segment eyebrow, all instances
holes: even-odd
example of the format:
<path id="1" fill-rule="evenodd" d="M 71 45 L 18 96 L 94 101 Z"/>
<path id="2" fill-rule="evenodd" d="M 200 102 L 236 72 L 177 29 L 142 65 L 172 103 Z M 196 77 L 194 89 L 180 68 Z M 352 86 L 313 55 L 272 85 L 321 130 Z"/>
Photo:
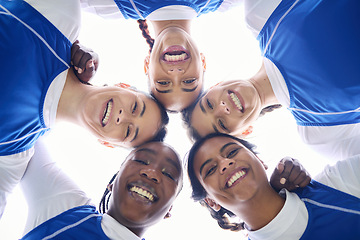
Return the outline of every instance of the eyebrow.
<path id="1" fill-rule="evenodd" d="M 206 165 L 213 160 L 211 159 L 213 158 L 206 160 L 200 167 L 200 175 L 202 175 L 202 171 L 205 166 Z"/>
<path id="2" fill-rule="evenodd" d="M 207 113 L 202 103 L 203 97 L 201 100 L 200 98 L 199 105 L 199 106 L 201 110 L 204 114 L 208 114 Z"/>
<path id="3" fill-rule="evenodd" d="M 160 90 L 156 88 L 155 89 L 156 91 L 160 93 L 167 93 L 172 92 L 172 89 L 168 90 Z"/>
<path id="4" fill-rule="evenodd" d="M 174 91 L 172 89 L 166 90 L 160 90 L 157 88 L 155 88 L 156 91 L 160 93 L 169 93 Z M 182 91 L 185 92 L 192 92 L 196 90 L 198 86 L 195 87 L 190 89 L 185 88 L 181 88 Z"/>
<path id="5" fill-rule="evenodd" d="M 142 148 L 137 150 L 136 149 L 135 153 L 143 151 L 156 155 L 157 154 L 156 151 L 153 150 L 148 148 Z"/>
<path id="6" fill-rule="evenodd" d="M 139 116 L 142 117 L 145 111 L 146 107 L 146 105 L 144 101 L 143 102 L 143 108 Z"/>
<path id="7" fill-rule="evenodd" d="M 220 149 L 220 153 L 224 153 L 222 152 L 229 146 L 233 145 L 237 145 L 237 144 L 233 142 L 230 142 L 226 144 Z"/>
<path id="8" fill-rule="evenodd" d="M 166 158 L 167 161 L 172 165 L 180 172 L 181 172 L 181 168 L 178 163 L 179 162 L 172 161 L 174 160 L 170 158 Z"/>
<path id="9" fill-rule="evenodd" d="M 133 138 L 130 142 L 132 142 L 137 138 L 139 130 L 138 126 L 135 131 L 135 134 Z"/>
<path id="10" fill-rule="evenodd" d="M 196 90 L 198 86 L 193 87 L 195 88 L 189 89 L 185 88 L 181 88 L 182 91 L 187 92 L 192 92 Z"/>

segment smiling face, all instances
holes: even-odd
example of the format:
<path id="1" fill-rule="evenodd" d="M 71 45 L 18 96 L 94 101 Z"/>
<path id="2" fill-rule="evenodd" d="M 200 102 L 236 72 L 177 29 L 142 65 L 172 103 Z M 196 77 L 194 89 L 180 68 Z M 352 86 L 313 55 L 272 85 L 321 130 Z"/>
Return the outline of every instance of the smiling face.
<path id="1" fill-rule="evenodd" d="M 133 151 L 122 166 L 114 183 L 110 203 L 110 207 L 108 213 L 115 218 L 121 223 L 129 228 L 145 228 L 154 224 L 163 218 L 169 210 L 182 186 L 183 173 L 180 161 L 178 157 L 171 148 L 160 142 L 151 142 L 141 146 Z"/>
<path id="2" fill-rule="evenodd" d="M 239 142 L 231 138 L 221 136 L 208 139 L 204 142 L 195 155 L 193 164 L 195 174 L 197 178 L 206 191 L 209 197 L 215 200 L 224 207 L 230 210 L 234 209 L 239 203 L 250 201 L 264 188 L 268 186 L 268 182 L 264 167 L 262 163 L 255 154 L 254 154 Z"/>
<path id="3" fill-rule="evenodd" d="M 150 92 L 164 105 L 166 109 L 173 111 L 181 111 L 192 103 L 199 95 L 203 86 L 203 77 L 205 69 L 205 58 L 200 52 L 189 34 L 179 27 L 169 27 L 162 31 L 155 40 L 150 57 L 145 59 L 145 69 L 149 79 Z"/>
<path id="4" fill-rule="evenodd" d="M 260 98 L 256 89 L 249 81 L 238 81 L 228 81 L 220 83 L 209 90 L 199 101 L 196 105 L 191 116 L 191 126 L 196 129 L 199 134 L 203 136 L 213 132 L 217 132 L 226 133 L 234 135 L 238 134 L 245 130 L 248 126 L 258 118 L 261 110 L 261 103 Z"/>
<path id="5" fill-rule="evenodd" d="M 137 146 L 150 139 L 158 132 L 161 125 L 161 116 L 159 107 L 154 100 L 143 94 L 135 91 L 113 86 L 115 87 L 104 87 L 94 88 L 85 100 L 83 105 L 85 105 L 81 113 L 81 117 L 84 124 L 94 135 L 103 140 L 108 141 L 116 145 L 128 147 Z"/>

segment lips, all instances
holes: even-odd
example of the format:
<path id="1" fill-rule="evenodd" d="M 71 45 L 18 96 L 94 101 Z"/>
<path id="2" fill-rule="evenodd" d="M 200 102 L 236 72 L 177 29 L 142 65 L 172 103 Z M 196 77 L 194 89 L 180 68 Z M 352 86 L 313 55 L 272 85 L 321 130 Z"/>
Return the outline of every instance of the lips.
<path id="1" fill-rule="evenodd" d="M 105 127 L 108 123 L 112 112 L 113 106 L 113 99 L 111 99 L 105 104 L 104 108 L 103 113 L 101 116 L 101 123 L 102 127 Z"/>
<path id="2" fill-rule="evenodd" d="M 188 60 L 190 57 L 189 51 L 183 47 L 178 45 L 174 45 L 167 48 L 163 51 L 161 59 L 162 59 L 162 61 L 168 64 L 179 64 L 184 62 Z"/>
<path id="3" fill-rule="evenodd" d="M 228 97 L 230 101 L 235 108 L 236 109 L 241 112 L 244 113 L 245 109 L 245 104 L 243 99 L 239 93 L 235 91 L 228 91 Z"/>
<path id="4" fill-rule="evenodd" d="M 246 168 L 238 168 L 235 170 L 227 177 L 225 185 L 226 188 L 230 188 L 234 186 L 240 182 L 247 174 L 248 173 L 248 169 Z"/>
<path id="5" fill-rule="evenodd" d="M 141 182 L 136 182 L 138 183 L 131 183 L 127 185 L 128 190 L 135 199 L 141 202 L 148 203 L 153 203 L 157 201 L 158 199 L 158 197 L 154 188 L 145 183 Z"/>

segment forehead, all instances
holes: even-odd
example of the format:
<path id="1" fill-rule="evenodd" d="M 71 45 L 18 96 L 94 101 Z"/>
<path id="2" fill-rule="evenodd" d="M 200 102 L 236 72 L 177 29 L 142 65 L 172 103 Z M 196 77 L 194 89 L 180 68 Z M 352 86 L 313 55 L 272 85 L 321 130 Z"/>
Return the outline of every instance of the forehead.
<path id="1" fill-rule="evenodd" d="M 200 83 L 199 84 L 194 91 L 188 92 L 181 90 L 181 86 L 177 86 L 173 88 L 173 91 L 164 93 L 161 93 L 156 90 L 155 87 L 152 87 L 151 91 L 156 98 L 167 110 L 176 111 L 180 111 L 184 109 L 193 103 L 200 94 L 202 87 Z"/>
<path id="2" fill-rule="evenodd" d="M 159 142 L 150 142 L 152 143 L 147 143 L 133 150 L 132 154 L 130 154 L 130 160 L 134 157 L 140 156 L 144 157 L 153 162 L 160 163 L 166 163 L 172 165 L 178 169 L 179 171 L 183 171 L 181 169 L 181 165 L 180 160 L 178 156 L 170 147 L 163 143 Z"/>
<path id="3" fill-rule="evenodd" d="M 218 136 L 220 137 L 214 137 L 207 140 L 200 146 L 195 156 L 197 158 L 205 158 L 213 156 L 222 154 L 228 147 L 236 145 L 239 146 L 244 147 L 242 144 L 234 139 L 228 137 L 222 136 Z"/>

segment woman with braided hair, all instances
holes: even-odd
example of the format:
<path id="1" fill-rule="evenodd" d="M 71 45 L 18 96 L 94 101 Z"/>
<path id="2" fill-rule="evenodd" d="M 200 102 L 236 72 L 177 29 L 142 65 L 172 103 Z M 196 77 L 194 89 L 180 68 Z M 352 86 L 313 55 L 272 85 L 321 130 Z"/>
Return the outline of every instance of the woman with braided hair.
<path id="1" fill-rule="evenodd" d="M 134 149 L 126 158 L 119 170 L 111 180 L 107 187 L 100 205 L 100 214 L 87 195 L 51 160 L 51 156 L 47 151 L 44 140 L 40 139 L 35 146 L 36 151 L 21 182 L 21 186 L 28 204 L 29 211 L 23 239 L 29 240 L 34 239 L 98 239 L 141 240 L 147 230 L 162 219 L 170 217 L 169 213 L 174 201 L 182 189 L 183 181 L 183 173 L 181 161 L 177 153 L 169 146 L 161 142 L 148 142 Z"/>
<path id="2" fill-rule="evenodd" d="M 299 239 L 360 239 L 360 178 L 358 172 L 360 168 L 360 154 L 339 162 L 332 166 L 328 166 L 307 185 L 303 180 L 304 174 L 294 174 L 293 169 L 288 179 L 298 185 L 293 193 L 284 189 L 278 192 L 269 184 L 265 171 L 266 167 L 253 150 L 254 146 L 248 142 L 227 134 L 213 133 L 199 140 L 194 144 L 189 153 L 187 168 L 193 191 L 192 196 L 194 200 L 203 202 L 211 210 L 211 214 L 218 222 L 222 228 L 234 231 L 246 229 L 251 240 L 268 239 L 280 240 Z M 283 171 L 285 162 L 295 161 L 288 157 L 280 162 L 274 173 Z M 244 221 L 243 223 L 237 221 L 231 222 L 228 218 L 235 215 Z"/>
<path id="3" fill-rule="evenodd" d="M 134 19 L 139 20 L 139 26 L 142 31 L 143 35 L 150 47 L 150 54 L 145 59 L 144 66 L 145 72 L 148 77 L 150 93 L 168 110 L 172 112 L 178 112 L 184 109 L 197 99 L 203 89 L 204 73 L 206 69 L 205 57 L 199 50 L 191 36 L 191 23 L 192 19 L 209 12 L 218 11 L 224 11 L 239 3 L 241 1 L 225 0 L 200 0 L 196 1 L 186 0 L 168 1 L 170 0 L 152 1 L 133 1 L 129 2 L 125 1 L 101 0 L 90 1 L 82 0 L 82 8 L 104 17 Z M 148 28 L 147 21 L 150 21 L 154 31 L 154 39 L 150 36 Z"/>
<path id="4" fill-rule="evenodd" d="M 360 48 L 357 44 L 360 40 L 360 32 L 353 29 L 359 29 L 360 1 L 348 0 L 339 2 L 333 1 L 326 1 L 278 0 L 274 1 L 258 0 L 244 0 L 246 23 L 257 37 L 263 56 L 263 62 L 260 70 L 249 79 L 222 82 L 213 87 L 186 111 L 184 111 L 184 117 L 195 137 L 201 137 L 213 132 L 220 132 L 240 136 L 259 116 L 262 109 L 280 104 L 290 110 L 296 121 L 299 134 L 303 141 L 316 151 L 330 159 L 343 159 L 360 153 L 360 83 L 357 70 L 360 65 Z"/>

